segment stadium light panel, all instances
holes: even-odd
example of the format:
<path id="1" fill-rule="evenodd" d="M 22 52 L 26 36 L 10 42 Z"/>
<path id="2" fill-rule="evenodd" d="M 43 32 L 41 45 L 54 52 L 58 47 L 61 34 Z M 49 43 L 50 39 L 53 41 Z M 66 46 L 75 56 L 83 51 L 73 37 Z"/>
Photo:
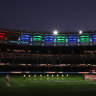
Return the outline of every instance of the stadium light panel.
<path id="1" fill-rule="evenodd" d="M 0 39 L 5 39 L 6 34 L 1 32 L 0 33 Z"/>
<path id="2" fill-rule="evenodd" d="M 54 36 L 45 36 L 44 42 L 54 42 Z"/>
<path id="3" fill-rule="evenodd" d="M 23 32 L 19 38 L 20 42 L 20 43 L 25 44 L 26 44 L 30 43 L 31 39 L 32 34 L 31 36 L 31 34 L 24 33 Z"/>
<path id="4" fill-rule="evenodd" d="M 91 36 L 93 42 L 96 42 L 96 35 L 92 35 L 94 36 Z"/>
<path id="5" fill-rule="evenodd" d="M 77 42 L 77 35 L 68 35 L 67 38 L 68 39 L 68 43 L 75 42 Z"/>
<path id="6" fill-rule="evenodd" d="M 36 36 L 33 36 L 33 41 L 36 42 L 42 42 L 43 40 L 43 36 L 38 36 L 40 35 Z"/>
<path id="7" fill-rule="evenodd" d="M 64 42 L 65 44 L 66 40 L 66 36 L 64 35 L 60 35 L 56 36 L 56 42 Z"/>
<path id="8" fill-rule="evenodd" d="M 89 35 L 82 35 L 78 38 L 80 38 L 80 42 L 89 42 L 90 40 L 89 39 Z"/>

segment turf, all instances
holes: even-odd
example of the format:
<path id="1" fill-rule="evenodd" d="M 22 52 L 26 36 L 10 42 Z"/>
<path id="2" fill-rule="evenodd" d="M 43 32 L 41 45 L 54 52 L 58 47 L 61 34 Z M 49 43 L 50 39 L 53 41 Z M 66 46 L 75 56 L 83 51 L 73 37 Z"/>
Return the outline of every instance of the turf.
<path id="1" fill-rule="evenodd" d="M 96 93 L 96 83 L 92 81 L 87 81 L 83 80 L 83 76 L 69 76 L 68 78 L 64 77 L 63 79 L 60 75 L 58 78 L 56 76 L 52 78 L 53 77 L 48 77 L 48 78 L 45 76 L 44 75 L 41 79 L 39 76 L 35 78 L 36 77 L 31 76 L 31 78 L 26 77 L 24 81 L 24 79 L 23 76 L 10 76 L 10 87 L 7 87 L 5 83 L 5 78 L 4 76 L 0 76 L 0 94 L 1 94 L 0 96 L 16 96 L 20 95 L 25 96 L 42 95 L 46 96 L 45 95 L 49 96 L 50 95 L 54 95 L 54 94 L 59 96 L 63 94 L 63 95 L 68 96 L 72 96 L 74 95 L 79 96 L 83 95 L 88 96 L 95 95 Z"/>

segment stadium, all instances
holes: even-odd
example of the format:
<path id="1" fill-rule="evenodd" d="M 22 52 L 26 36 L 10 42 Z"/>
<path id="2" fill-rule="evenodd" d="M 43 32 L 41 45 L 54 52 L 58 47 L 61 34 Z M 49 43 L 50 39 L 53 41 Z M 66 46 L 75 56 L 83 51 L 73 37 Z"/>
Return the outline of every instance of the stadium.
<path id="1" fill-rule="evenodd" d="M 0 90 L 5 90 L 6 90 L 6 94 L 11 91 L 9 89 L 13 90 L 13 94 L 17 96 L 16 92 L 14 91 L 19 90 L 24 96 L 28 95 L 31 96 L 32 93 L 37 94 L 38 94 L 39 91 L 43 93 L 44 92 L 48 93 L 48 94 L 53 92 L 56 93 L 56 92 L 63 93 L 67 96 L 68 95 L 69 96 L 75 93 L 79 96 L 84 95 L 89 96 L 96 93 L 95 91 L 96 85 L 96 75 L 95 77 L 96 71 L 96 31 L 88 31 L 82 32 L 84 31 L 76 32 L 60 32 L 58 33 L 57 31 L 53 32 L 29 32 L 22 30 L 18 30 L 0 29 L 0 81 Z M 5 81 L 5 77 L 7 73 L 10 77 L 10 87 L 6 86 Z M 3 91 L 1 92 L 3 95 Z M 30 91 L 33 90 L 32 92 Z"/>

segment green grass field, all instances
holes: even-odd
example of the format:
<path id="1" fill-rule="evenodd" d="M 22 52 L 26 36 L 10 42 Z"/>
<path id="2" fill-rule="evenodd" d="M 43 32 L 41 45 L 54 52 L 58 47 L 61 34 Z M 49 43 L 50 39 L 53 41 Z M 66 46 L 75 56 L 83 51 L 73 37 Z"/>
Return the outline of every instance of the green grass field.
<path id="1" fill-rule="evenodd" d="M 83 80 L 83 76 L 72 75 L 71 77 L 70 74 L 68 78 L 64 77 L 63 79 L 60 75 L 58 78 L 56 76 L 52 78 L 51 76 L 47 78 L 48 77 L 44 76 L 40 78 L 39 76 L 35 78 L 36 77 L 31 76 L 30 81 L 28 77 L 24 78 L 26 79 L 24 80 L 23 76 L 10 76 L 10 87 L 7 87 L 5 82 L 5 78 L 4 76 L 0 76 L 0 96 L 16 96 L 20 95 L 25 96 L 42 95 L 46 96 L 45 95 L 49 96 L 50 95 L 54 95 L 54 94 L 59 96 L 63 94 L 63 95 L 68 96 L 74 96 L 72 95 L 80 96 L 84 95 L 86 96 L 90 96 L 94 95 L 95 96 L 96 92 L 96 82 L 91 81 L 87 81 Z"/>

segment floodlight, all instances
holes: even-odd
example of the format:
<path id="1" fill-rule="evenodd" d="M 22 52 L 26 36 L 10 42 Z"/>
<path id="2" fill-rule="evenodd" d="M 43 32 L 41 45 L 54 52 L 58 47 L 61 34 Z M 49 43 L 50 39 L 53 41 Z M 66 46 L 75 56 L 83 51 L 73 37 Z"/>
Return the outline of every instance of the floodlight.
<path id="1" fill-rule="evenodd" d="M 81 30 L 80 29 L 79 34 L 83 34 L 83 31 Z"/>
<path id="2" fill-rule="evenodd" d="M 54 33 L 52 34 L 57 35 L 58 33 L 58 31 L 56 30 L 52 32 Z"/>

